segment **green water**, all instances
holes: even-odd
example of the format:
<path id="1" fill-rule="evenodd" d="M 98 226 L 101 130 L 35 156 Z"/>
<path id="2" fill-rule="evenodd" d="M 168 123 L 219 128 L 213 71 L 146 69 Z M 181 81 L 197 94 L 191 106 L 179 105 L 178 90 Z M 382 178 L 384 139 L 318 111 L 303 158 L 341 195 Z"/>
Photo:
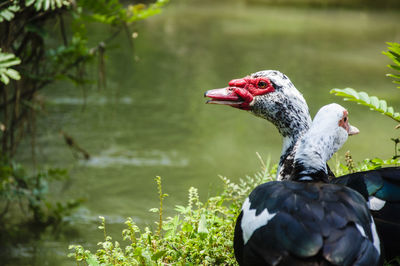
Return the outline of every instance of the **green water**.
<path id="1" fill-rule="evenodd" d="M 70 84 L 58 83 L 41 93 L 46 101 L 46 114 L 39 123 L 42 133 L 38 139 L 38 163 L 42 165 L 56 165 L 70 169 L 71 181 L 57 189 L 56 200 L 83 197 L 87 200 L 73 217 L 69 217 L 71 225 L 65 234 L 55 236 L 51 233 L 45 234 L 39 240 L 20 244 L 10 255 L 9 265 L 73 265 L 74 261 L 66 258 L 69 244 L 78 243 L 94 250 L 98 241 L 102 241 L 102 233 L 97 228 L 99 215 L 105 216 L 109 225 L 109 231 L 118 241 L 124 218 L 130 216 L 141 225 L 151 225 L 155 215 L 147 211 L 158 204 L 154 176 L 163 176 L 163 190 L 170 195 L 165 202 L 167 214 L 172 214 L 174 204 L 185 204 L 189 187 L 198 187 L 202 199 L 221 190 L 221 183 L 217 175 L 224 175 L 236 180 L 261 170 L 256 151 L 265 159 L 270 155 L 273 162 L 278 162 L 282 141 L 276 129 L 270 124 L 243 111 L 223 106 L 205 105 L 204 90 L 226 86 L 228 81 L 263 69 L 277 69 L 287 74 L 306 98 L 313 116 L 322 105 L 337 101 L 349 109 L 351 123 L 360 128 L 361 134 L 351 138 L 338 154 L 343 157 L 345 150 L 351 150 L 355 161 L 370 157 L 391 157 L 393 148 L 390 138 L 396 136 L 395 123 L 389 119 L 329 94 L 331 88 L 352 87 L 387 99 L 390 105 L 400 108 L 400 93 L 385 75 L 389 61 L 381 52 L 386 49 L 385 41 L 400 41 L 399 12 L 331 9 L 297 9 L 262 6 L 235 5 L 197 4 L 189 1 L 170 4 L 164 12 L 135 26 L 140 36 L 134 40 L 134 55 L 125 37 L 121 36 L 112 43 L 107 59 L 107 89 L 98 90 L 96 85 L 86 91 L 87 99 L 83 101 L 83 91 Z M 91 161 L 77 160 L 58 133 L 62 128 L 93 156 Z M 112 31 L 102 28 L 93 28 L 93 41 L 109 35 Z M 28 161 L 28 153 L 20 152 L 21 159 Z"/>

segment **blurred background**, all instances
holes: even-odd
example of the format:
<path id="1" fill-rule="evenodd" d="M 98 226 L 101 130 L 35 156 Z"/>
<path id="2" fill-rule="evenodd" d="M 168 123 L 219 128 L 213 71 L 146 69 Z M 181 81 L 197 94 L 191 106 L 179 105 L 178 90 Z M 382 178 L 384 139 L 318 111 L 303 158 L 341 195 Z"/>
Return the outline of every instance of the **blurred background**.
<path id="1" fill-rule="evenodd" d="M 45 113 L 37 118 L 37 153 L 33 164 L 29 148 L 30 140 L 24 141 L 15 158 L 32 168 L 38 165 L 65 168 L 69 171 L 70 180 L 52 185 L 56 193 L 49 196 L 55 200 L 67 200 L 73 198 L 82 198 L 86 201 L 72 214 L 63 218 L 68 225 L 57 231 L 48 230 L 34 238 L 16 240 L 0 257 L 5 265 L 73 265 L 73 260 L 67 258 L 69 244 L 84 244 L 86 248 L 95 249 L 96 243 L 102 239 L 103 232 L 97 229 L 100 215 L 106 217 L 108 232 L 118 240 L 126 217 L 130 217 L 141 226 L 153 226 L 157 215 L 147 211 L 159 204 L 154 176 L 163 177 L 163 191 L 169 194 L 164 203 L 166 215 L 172 214 L 176 204 L 186 204 L 188 189 L 192 186 L 198 188 L 202 199 L 220 192 L 222 185 L 219 175 L 227 176 L 234 181 L 260 171 L 261 165 L 256 152 L 266 161 L 269 157 L 274 164 L 278 162 L 282 143 L 277 130 L 269 123 L 246 112 L 225 106 L 205 105 L 203 94 L 207 90 L 226 86 L 231 79 L 243 77 L 259 70 L 276 69 L 286 74 L 303 94 L 313 116 L 321 106 L 335 101 L 349 110 L 351 123 L 360 129 L 361 134 L 350 139 L 329 164 L 334 168 L 337 159 L 343 160 L 345 151 L 350 150 L 354 161 L 377 157 L 388 159 L 394 155 L 394 144 L 390 139 L 399 135 L 392 120 L 353 103 L 343 102 L 341 98 L 329 94 L 329 89 L 350 87 L 384 99 L 397 110 L 400 106 L 400 92 L 385 74 L 392 72 L 387 66 L 391 61 L 381 53 L 387 49 L 387 42 L 400 42 L 400 5 L 398 1 L 331 0 L 327 1 L 299 0 L 245 0 L 215 1 L 175 0 L 166 5 L 162 12 L 130 26 L 132 37 L 121 33 L 111 41 L 105 57 L 106 87 L 99 88 L 95 83 L 79 87 L 70 82 L 54 82 L 39 93 L 45 107 Z M 112 32 L 109 27 L 93 23 L 88 25 L 88 42 L 94 44 Z M 88 160 L 64 143 L 67 136 L 91 155 Z M 92 79 L 98 78 L 95 69 L 88 72 Z"/>

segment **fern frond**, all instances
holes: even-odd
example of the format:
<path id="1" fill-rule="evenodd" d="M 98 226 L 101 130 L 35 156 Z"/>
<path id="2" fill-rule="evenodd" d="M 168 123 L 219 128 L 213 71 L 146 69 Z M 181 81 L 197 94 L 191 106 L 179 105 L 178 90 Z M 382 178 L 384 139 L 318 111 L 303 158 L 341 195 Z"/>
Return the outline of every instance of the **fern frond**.
<path id="1" fill-rule="evenodd" d="M 45 11 L 50 10 L 48 9 L 54 10 L 58 8 L 62 8 L 64 6 L 68 6 L 70 5 L 70 1 L 68 0 L 26 0 L 25 3 L 26 6 L 29 6 L 34 5 L 34 6 L 37 11 L 41 10 Z"/>
<path id="2" fill-rule="evenodd" d="M 389 45 L 388 50 L 388 51 L 382 53 L 391 59 L 394 63 L 394 65 L 388 65 L 388 67 L 399 72 L 400 73 L 400 43 L 394 43 L 388 42 L 387 44 Z M 395 80 L 392 81 L 397 84 L 400 84 L 400 74 L 387 74 L 386 76 L 391 77 Z M 399 87 L 396 88 L 400 88 L 400 85 Z"/>
<path id="3" fill-rule="evenodd" d="M 0 81 L 7 85 L 11 79 L 19 80 L 20 76 L 19 72 L 9 67 L 17 65 L 21 63 L 21 60 L 13 55 L 15 54 L 6 53 L 2 53 L 0 48 Z"/>
<path id="4" fill-rule="evenodd" d="M 343 97 L 345 101 L 353 101 L 365 106 L 367 106 L 372 110 L 374 110 L 391 118 L 400 123 L 400 113 L 394 111 L 393 107 L 387 105 L 387 101 L 380 99 L 375 96 L 370 96 L 365 92 L 358 92 L 351 88 L 339 89 L 335 88 L 330 91 L 331 94 L 335 94 L 337 96 Z"/>

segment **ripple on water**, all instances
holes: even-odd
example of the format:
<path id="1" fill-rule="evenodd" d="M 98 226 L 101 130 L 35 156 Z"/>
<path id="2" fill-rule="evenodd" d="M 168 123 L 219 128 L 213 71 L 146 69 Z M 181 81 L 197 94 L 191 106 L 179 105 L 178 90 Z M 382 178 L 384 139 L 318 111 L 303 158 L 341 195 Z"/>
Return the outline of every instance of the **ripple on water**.
<path id="1" fill-rule="evenodd" d="M 177 151 L 169 151 L 167 152 L 158 150 L 154 150 L 146 152 L 140 151 L 142 152 L 126 150 L 121 147 L 112 147 L 102 152 L 98 155 L 92 156 L 90 160 L 81 160 L 80 164 L 85 166 L 102 168 L 121 165 L 138 166 L 156 166 L 179 167 L 184 167 L 189 164 L 189 160 L 179 155 Z"/>
<path id="2" fill-rule="evenodd" d="M 118 104 L 124 104 L 129 105 L 133 103 L 133 99 L 130 97 L 122 97 L 117 99 L 113 98 L 108 98 L 103 96 L 101 97 L 97 97 L 94 96 L 85 98 L 79 97 L 68 97 L 50 98 L 46 101 L 51 104 L 68 105 L 82 105 L 86 104 L 91 105 L 95 105 Z"/>

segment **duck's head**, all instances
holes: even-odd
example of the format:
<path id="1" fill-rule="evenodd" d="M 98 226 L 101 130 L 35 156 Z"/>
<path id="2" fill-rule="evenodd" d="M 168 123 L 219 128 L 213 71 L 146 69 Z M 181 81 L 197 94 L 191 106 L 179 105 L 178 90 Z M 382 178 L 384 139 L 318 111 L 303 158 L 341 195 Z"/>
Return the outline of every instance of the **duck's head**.
<path id="1" fill-rule="evenodd" d="M 338 151 L 347 140 L 348 136 L 358 134 L 359 130 L 355 127 L 349 124 L 348 115 L 348 111 L 343 107 L 338 104 L 334 103 L 322 107 L 315 116 L 310 128 L 304 136 L 300 139 L 294 161 L 295 161 L 295 169 L 300 174 L 308 174 L 312 172 L 320 172 L 327 173 L 326 162 L 331 158 L 334 153 Z"/>
<path id="2" fill-rule="evenodd" d="M 205 91 L 205 96 L 211 98 L 206 102 L 209 104 L 227 105 L 236 108 L 249 111 L 255 115 L 268 120 L 274 124 L 283 136 L 294 135 L 309 128 L 311 121 L 307 104 L 302 95 L 295 87 L 288 77 L 284 74 L 275 70 L 266 70 L 257 72 L 243 78 L 230 80 L 227 87 Z"/>

